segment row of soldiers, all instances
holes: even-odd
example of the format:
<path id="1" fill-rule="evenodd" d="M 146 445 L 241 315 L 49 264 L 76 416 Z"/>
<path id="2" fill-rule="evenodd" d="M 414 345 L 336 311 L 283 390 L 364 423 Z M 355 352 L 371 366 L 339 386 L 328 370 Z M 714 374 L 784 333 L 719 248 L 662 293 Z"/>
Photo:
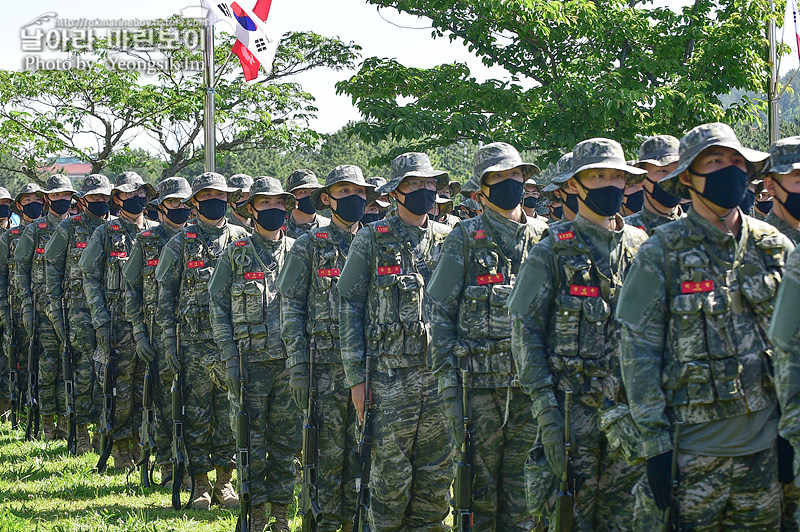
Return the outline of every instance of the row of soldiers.
<path id="1" fill-rule="evenodd" d="M 303 482 L 299 511 L 309 529 L 331 531 L 368 525 L 372 530 L 444 530 L 450 504 L 458 530 L 640 530 L 797 529 L 794 449 L 800 442 L 798 409 L 800 256 L 790 253 L 800 237 L 800 138 L 781 139 L 766 154 L 741 146 L 730 126 L 714 123 L 695 127 L 681 139 L 658 135 L 644 142 L 633 165 L 615 140 L 599 138 L 583 141 L 559 161 L 551 184 L 542 190 L 552 222 L 545 223 L 535 189 L 537 168 L 506 143 L 491 143 L 477 149 L 466 190 L 478 215 L 447 224 L 437 190 L 457 195 L 447 173 L 434 169 L 424 153 L 406 153 L 393 160 L 388 181 L 366 180 L 358 166 L 336 166 L 321 185 L 308 170 L 291 174 L 285 190 L 277 179 L 202 174 L 190 185 L 182 178 L 165 179 L 156 190 L 128 171 L 111 184 L 102 176 L 88 176 L 79 192 L 62 176 L 52 176 L 44 191 L 28 185 L 8 204 L 23 220 L 0 237 L 0 304 L 7 345 L 19 350 L 32 337 L 39 343 L 38 392 L 45 437 L 56 437 L 69 395 L 58 393 L 60 352 L 71 351 L 78 450 L 90 448 L 87 425 L 98 418 L 99 382 L 113 382 L 115 409 L 110 421 L 115 466 L 126 468 L 139 461 L 137 435 L 147 381 L 154 383 L 156 459 L 165 481 L 178 482 L 175 421 L 180 415 L 194 508 L 240 504 L 230 478 L 239 458 L 239 494 L 251 531 L 264 529 L 269 503 L 274 530 L 286 530 L 295 477 L 294 459 L 302 446 Z M 765 222 L 745 214 L 740 207 L 754 178 L 775 198 Z M 159 225 L 143 218 L 147 202 L 158 210 Z M 170 406 L 170 389 L 181 388 L 180 412 Z M 246 416 L 249 432 L 243 443 L 233 436 Z M 73 195 L 85 211 L 66 218 Z M 10 358 L 24 372 L 22 352 Z M 109 204 L 120 210 L 117 218 L 107 216 Z M 369 473 L 363 467 L 370 441 Z"/>

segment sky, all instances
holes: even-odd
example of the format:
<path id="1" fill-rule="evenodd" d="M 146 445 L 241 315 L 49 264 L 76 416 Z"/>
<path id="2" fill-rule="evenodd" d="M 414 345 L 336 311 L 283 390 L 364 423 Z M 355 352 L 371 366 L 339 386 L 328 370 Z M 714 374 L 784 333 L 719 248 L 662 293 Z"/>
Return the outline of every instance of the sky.
<path id="1" fill-rule="evenodd" d="M 421 67 L 428 67 L 449 62 L 466 62 L 478 80 L 507 77 L 504 70 L 487 68 L 459 41 L 451 42 L 447 39 L 432 39 L 429 20 L 402 14 L 391 8 L 378 9 L 362 0 L 273 0 L 267 26 L 279 35 L 287 31 L 312 31 L 327 36 L 336 36 L 346 42 L 353 41 L 362 47 L 362 59 L 372 56 L 395 58 L 403 64 Z M 127 18 L 148 19 L 165 18 L 190 6 L 198 6 L 201 0 L 138 0 L 134 2 L 122 2 L 102 0 L 79 0 L 68 2 L 61 0 L 35 0 L 29 3 L 18 3 L 14 10 L 8 10 L 0 20 L 0 68 L 7 70 L 21 70 L 26 53 L 22 51 L 21 28 L 42 14 L 54 11 L 59 19 L 106 19 Z M 338 72 L 318 70 L 301 75 L 297 79 L 307 91 L 315 95 L 318 118 L 310 124 L 316 130 L 326 133 L 335 131 L 351 120 L 359 120 L 359 114 L 348 97 L 335 95 L 335 83 L 354 74 L 355 70 Z"/>

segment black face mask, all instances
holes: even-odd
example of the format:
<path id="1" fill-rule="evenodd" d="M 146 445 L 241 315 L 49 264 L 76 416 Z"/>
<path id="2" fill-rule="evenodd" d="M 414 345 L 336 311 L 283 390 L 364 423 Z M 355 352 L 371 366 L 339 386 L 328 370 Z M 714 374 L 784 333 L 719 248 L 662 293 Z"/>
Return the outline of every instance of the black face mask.
<path id="1" fill-rule="evenodd" d="M 383 219 L 385 217 L 385 213 L 377 212 L 379 213 L 366 213 L 362 216 L 361 221 L 365 225 L 369 223 Z"/>
<path id="2" fill-rule="evenodd" d="M 530 209 L 534 209 L 538 207 L 539 205 L 539 198 L 534 197 L 532 196 L 528 196 L 523 199 L 523 206 Z"/>
<path id="3" fill-rule="evenodd" d="M 98 201 L 94 202 L 87 202 L 87 211 L 94 215 L 94 216 L 102 218 L 109 212 L 109 207 L 107 202 L 103 201 Z"/>
<path id="4" fill-rule="evenodd" d="M 769 213 L 772 208 L 773 202 L 773 200 L 768 200 L 766 201 L 756 201 L 755 205 L 758 210 L 762 213 Z"/>
<path id="5" fill-rule="evenodd" d="M 146 213 L 146 217 L 152 221 L 158 221 L 158 211 L 159 210 L 148 207 Z"/>
<path id="6" fill-rule="evenodd" d="M 755 200 L 755 194 L 747 188 L 748 173 L 735 166 L 731 165 L 709 173 L 702 174 L 689 170 L 693 174 L 705 178 L 705 190 L 701 193 L 692 187 L 688 187 L 715 205 L 727 209 L 732 209 L 739 206 L 746 212 L 750 211 Z"/>
<path id="7" fill-rule="evenodd" d="M 198 210 L 199 214 L 209 220 L 218 220 L 224 217 L 227 207 L 226 201 L 218 198 L 213 198 L 198 202 Z"/>
<path id="8" fill-rule="evenodd" d="M 29 203 L 21 207 L 25 216 L 31 219 L 35 219 L 41 216 L 43 209 L 43 203 L 33 202 L 35 203 Z"/>
<path id="9" fill-rule="evenodd" d="M 413 214 L 420 216 L 429 212 L 435 203 L 436 197 L 436 191 L 421 188 L 417 190 L 404 195 L 404 201 L 400 202 L 405 208 Z"/>
<path id="10" fill-rule="evenodd" d="M 187 222 L 187 221 L 191 215 L 191 209 L 187 208 L 179 208 L 177 209 L 166 209 L 166 217 L 173 223 L 177 225 L 182 225 Z"/>
<path id="11" fill-rule="evenodd" d="M 591 189 L 586 188 L 579 180 L 578 182 L 586 192 L 586 198 L 582 200 L 588 208 L 599 216 L 610 217 L 614 216 L 619 210 L 622 204 L 624 197 L 624 189 L 619 188 L 611 185 L 603 187 Z"/>
<path id="12" fill-rule="evenodd" d="M 256 221 L 262 228 L 268 231 L 275 231 L 281 228 L 286 218 L 286 210 L 275 208 L 263 209 L 265 210 L 256 211 L 257 214 Z"/>
<path id="13" fill-rule="evenodd" d="M 792 192 L 789 191 L 779 183 L 777 179 L 772 179 L 787 195 L 786 201 L 781 201 L 775 195 L 774 200 L 779 202 L 790 215 L 797 220 L 800 220 L 800 193 Z"/>
<path id="14" fill-rule="evenodd" d="M 578 210 L 578 195 L 576 194 L 565 193 L 566 197 L 564 203 L 566 206 L 572 213 L 577 214 Z"/>
<path id="15" fill-rule="evenodd" d="M 496 206 L 503 210 L 513 210 L 520 202 L 524 193 L 524 184 L 517 180 L 508 178 L 492 185 L 487 185 L 489 192 L 487 199 Z"/>
<path id="16" fill-rule="evenodd" d="M 648 179 L 649 182 L 653 184 L 653 191 L 649 194 L 654 201 L 663 206 L 671 209 L 678 205 L 681 201 L 680 197 L 667 192 L 655 181 Z"/>
<path id="17" fill-rule="evenodd" d="M 10 205 L 0 205 L 0 218 L 7 218 L 9 217 L 11 213 L 10 209 Z"/>
<path id="18" fill-rule="evenodd" d="M 331 208 L 333 213 L 334 213 L 345 222 L 355 223 L 362 219 L 366 205 L 366 199 L 354 194 L 340 198 L 335 198 L 337 205 L 336 209 Z"/>
<path id="19" fill-rule="evenodd" d="M 558 206 L 553 208 L 552 213 L 553 216 L 558 219 L 563 219 L 563 207 L 564 206 L 560 205 Z"/>
<path id="20" fill-rule="evenodd" d="M 298 199 L 297 201 L 296 208 L 302 212 L 310 215 L 316 212 L 311 202 L 310 195 L 305 197 Z"/>
<path id="21" fill-rule="evenodd" d="M 644 203 L 644 193 L 643 189 L 641 189 L 634 193 L 625 196 L 625 207 L 632 212 L 636 213 L 642 210 Z"/>
<path id="22" fill-rule="evenodd" d="M 132 197 L 122 201 L 122 210 L 130 214 L 135 215 L 142 213 L 146 205 L 147 201 L 146 197 L 137 196 Z"/>
<path id="23" fill-rule="evenodd" d="M 69 209 L 71 205 L 71 200 L 69 199 L 50 200 L 50 211 L 58 215 L 62 215 L 66 213 Z"/>

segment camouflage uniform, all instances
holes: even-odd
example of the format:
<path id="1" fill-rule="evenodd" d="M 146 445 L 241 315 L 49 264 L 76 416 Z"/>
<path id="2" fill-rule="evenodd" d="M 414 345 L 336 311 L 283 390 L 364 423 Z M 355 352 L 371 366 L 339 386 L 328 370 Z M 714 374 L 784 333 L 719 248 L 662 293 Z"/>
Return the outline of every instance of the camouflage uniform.
<path id="1" fill-rule="evenodd" d="M 770 347 L 766 331 L 786 254 L 793 248 L 789 240 L 767 224 L 741 214 L 740 236 L 722 232 L 692 209 L 686 218 L 659 227 L 641 248 L 620 295 L 617 316 L 622 325 L 621 345 L 621 368 L 632 414 L 641 433 L 641 452 L 650 462 L 677 451 L 680 483 L 675 496 L 679 506 L 681 526 L 697 531 L 725 529 L 778 530 L 780 503 L 775 446 L 777 410 L 768 372 Z M 720 145 L 735 149 L 747 159 L 751 168 L 762 166 L 767 154 L 742 148 L 729 126 L 717 123 L 694 127 L 680 142 L 680 162 L 677 170 L 658 183 L 668 192 L 688 198 L 689 192 L 678 178 L 705 148 Z M 636 520 L 640 523 L 640 512 L 657 512 L 650 494 L 650 479 L 646 474 L 636 487 Z M 684 424 L 678 449 L 674 451 L 671 433 L 674 422 Z"/>
<path id="2" fill-rule="evenodd" d="M 253 182 L 253 178 L 246 174 L 234 174 L 228 180 L 228 186 L 232 188 L 237 189 L 243 194 L 247 193 L 248 195 Z M 230 224 L 241 227 L 247 230 L 248 234 L 252 233 L 253 227 L 246 215 L 246 213 L 239 213 L 239 205 L 243 205 L 244 202 L 240 201 L 233 204 L 237 206 L 233 210 L 233 212 L 229 219 Z"/>
<path id="3" fill-rule="evenodd" d="M 167 366 L 161 339 L 162 330 L 155 320 L 155 316 L 158 302 L 158 284 L 156 280 L 155 273 L 163 247 L 178 231 L 166 222 L 140 232 L 136 237 L 123 270 L 126 281 L 125 294 L 125 314 L 133 325 L 134 336 L 145 335 L 156 357 L 157 377 L 153 379 L 154 403 L 156 426 L 152 428 L 157 447 L 156 462 L 163 466 L 169 465 L 171 456 L 172 428 L 171 393 L 172 373 Z M 164 200 L 170 198 L 186 199 L 191 195 L 191 189 L 185 178 L 173 177 L 162 181 L 157 185 L 158 198 L 152 201 L 151 205 L 157 206 Z"/>
<path id="4" fill-rule="evenodd" d="M 167 242 L 163 249 L 155 273 L 159 286 L 159 292 L 156 322 L 162 330 L 162 341 L 167 356 L 176 349 L 177 327 L 180 327 L 180 357 L 188 386 L 184 393 L 185 416 L 184 427 L 185 442 L 191 465 L 190 475 L 203 475 L 214 467 L 230 469 L 236 466 L 233 459 L 235 444 L 229 421 L 229 404 L 224 377 L 225 373 L 220 351 L 214 340 L 209 315 L 209 301 L 208 284 L 219 258 L 231 242 L 245 238 L 248 234 L 243 228 L 226 223 L 219 227 L 211 226 L 199 220 L 195 223 L 187 226 Z M 210 188 L 236 194 L 238 190 L 227 187 L 222 175 L 210 172 L 195 178 L 192 189 L 193 195 L 205 188 Z"/>
<path id="5" fill-rule="evenodd" d="M 540 426 L 540 434 L 526 467 L 532 473 L 542 445 L 547 450 L 543 432 L 549 425 L 548 418 L 555 415 L 561 419 L 558 429 L 563 442 L 563 413 L 565 391 L 572 391 L 570 430 L 572 442 L 572 473 L 577 485 L 574 502 L 573 530 L 628 530 L 630 525 L 633 501 L 629 491 L 642 473 L 641 465 L 628 464 L 630 457 L 614 432 L 609 432 L 600 419 L 624 410 L 625 399 L 616 353 L 619 329 L 613 315 L 617 294 L 639 247 L 647 238 L 643 231 L 623 224 L 621 216 L 615 216 L 617 231 L 594 224 L 578 214 L 574 221 L 559 224 L 535 246 L 521 268 L 508 303 L 512 318 L 512 349 L 522 388 L 533 400 L 532 412 Z M 644 172 L 626 165 L 622 149 L 617 142 L 606 139 L 589 139 L 575 146 L 570 170 L 557 176 L 554 182 L 563 183 L 587 167 L 614 168 L 626 173 L 629 183 Z M 531 499 L 534 513 L 546 515 L 553 509 L 553 468 L 538 461 L 541 485 Z M 620 415 L 620 423 L 631 421 Z"/>
<path id="6" fill-rule="evenodd" d="M 288 506 L 292 500 L 295 476 L 294 457 L 301 445 L 302 417 L 294 405 L 288 383 L 288 371 L 286 367 L 286 352 L 280 337 L 281 317 L 280 298 L 275 285 L 277 276 L 294 241 L 281 233 L 279 240 L 267 240 L 255 230 L 252 235 L 243 237 L 229 244 L 219 258 L 208 286 L 211 296 L 210 304 L 213 333 L 225 364 L 239 367 L 239 358 L 244 357 L 247 403 L 244 407 L 250 419 L 250 491 L 253 506 L 272 502 L 274 515 L 276 505 Z M 284 196 L 288 209 L 293 203 L 294 197 L 283 191 L 278 180 L 271 177 L 260 177 L 253 184 L 246 206 L 261 196 Z M 229 390 L 231 430 L 236 428 L 236 412 L 240 409 L 238 383 L 228 383 L 237 387 Z"/>
<path id="7" fill-rule="evenodd" d="M 95 229 L 104 223 L 104 219 L 98 217 L 87 210 L 81 214 L 70 217 L 60 222 L 45 248 L 46 270 L 46 291 L 50 302 L 47 311 L 52 323 L 61 330 L 61 335 L 69 340 L 73 361 L 73 371 L 76 419 L 78 426 L 97 421 L 99 414 L 99 401 L 101 397 L 97 395 L 93 356 L 96 345 L 92 321 L 84 291 L 83 271 L 79 266 L 79 260 Z M 93 173 L 84 179 L 79 196 L 90 194 L 111 194 L 111 185 L 107 177 Z M 63 304 L 67 305 L 66 311 L 67 323 L 63 320 Z"/>
<path id="8" fill-rule="evenodd" d="M 80 257 L 79 264 L 84 276 L 84 290 L 97 340 L 94 355 L 97 381 L 102 383 L 109 364 L 113 364 L 116 405 L 112 427 L 115 453 L 115 467 L 120 468 L 130 463 L 116 463 L 116 458 L 135 461 L 135 452 L 139 444 L 135 439 L 142 412 L 142 388 L 145 366 L 138 361 L 133 332 L 133 324 L 125 309 L 125 282 L 122 270 L 129 257 L 136 235 L 144 229 L 152 228 L 155 223 L 143 217 L 142 227 L 122 217 L 106 220 L 95 229 Z M 129 193 L 144 187 L 149 199 L 155 195 L 154 187 L 145 183 L 136 172 L 123 172 L 116 177 L 112 195 L 118 192 Z M 111 354 L 115 349 L 118 355 L 111 361 Z"/>
<path id="9" fill-rule="evenodd" d="M 440 393 L 452 396 L 460 408 L 460 369 L 467 370 L 468 405 L 473 455 L 474 530 L 519 530 L 527 532 L 533 527 L 533 519 L 526 505 L 524 479 L 524 466 L 531 443 L 536 438 L 536 426 L 530 411 L 530 400 L 519 387 L 511 353 L 511 332 L 507 299 L 521 264 L 548 225 L 534 218 L 527 218 L 520 208 L 520 221 L 509 220 L 486 206 L 483 214 L 460 223 L 448 236 L 442 248 L 442 257 L 427 288 L 427 293 L 433 304 L 431 320 L 432 340 L 430 346 L 433 370 L 438 379 Z M 521 167 L 525 176 L 539 172 L 535 165 L 523 163 L 515 149 L 504 143 L 490 143 L 475 153 L 475 172 L 472 179 L 479 188 L 484 174 Z M 461 439 L 452 433 L 454 451 L 460 449 Z M 458 415 L 451 414 L 455 423 L 461 422 Z"/>
<path id="10" fill-rule="evenodd" d="M 7 358 L 7 352 L 10 347 L 10 331 L 5 324 L 1 314 L 6 312 L 2 310 L 3 304 L 0 302 L 0 326 L 2 326 L 2 331 L 3 353 L 0 357 L 0 416 L 4 413 L 8 406 L 9 394 L 10 391 L 9 386 L 9 361 Z M 8 190 L 4 187 L 0 187 L 0 200 L 7 199 L 14 201 Z M 10 228 L 10 215 L 6 220 L 6 227 L 0 227 L 0 237 Z"/>
<path id="11" fill-rule="evenodd" d="M 286 185 L 287 192 L 292 193 L 297 189 L 306 188 L 322 188 L 315 174 L 309 170 L 302 169 L 294 172 L 287 178 Z M 290 211 L 286 224 L 286 235 L 291 238 L 295 239 L 310 230 L 319 227 L 330 225 L 330 220 L 318 212 L 316 213 L 314 221 L 308 224 L 298 224 L 294 219 Z"/>
<path id="12" fill-rule="evenodd" d="M 45 247 L 63 218 L 51 212 L 36 219 L 26 227 L 15 249 L 16 272 L 17 282 L 23 304 L 22 310 L 23 320 L 33 324 L 36 328 L 39 342 L 39 402 L 45 428 L 51 423 L 53 415 L 62 415 L 66 412 L 61 357 L 61 343 L 47 314 L 49 303 L 49 299 L 45 289 Z M 60 192 L 75 192 L 68 177 L 56 174 L 48 179 L 44 194 L 52 194 Z M 35 297 L 36 315 L 33 316 L 33 301 Z"/>
<path id="13" fill-rule="evenodd" d="M 341 526 L 347 527 L 356 510 L 355 483 L 357 472 L 353 470 L 349 457 L 356 447 L 355 436 L 356 415 L 342 365 L 339 342 L 339 297 L 337 286 L 340 272 L 344 265 L 354 234 L 343 230 L 332 223 L 301 235 L 294 244 L 278 279 L 278 286 L 281 291 L 283 320 L 282 335 L 288 354 L 287 367 L 309 372 L 309 362 L 313 352 L 315 370 L 312 379 L 316 392 L 316 418 L 321 427 L 317 460 L 318 492 L 315 497 L 322 510 L 317 522 L 317 531 L 336 531 Z M 368 191 L 368 203 L 374 196 L 375 186 L 365 181 L 359 168 L 354 166 L 339 166 L 328 174 L 325 187 L 319 190 L 327 192 L 332 185 L 339 182 L 347 182 L 362 186 Z M 316 191 L 311 200 L 321 207 Z"/>
<path id="14" fill-rule="evenodd" d="M 415 529 L 444 530 L 443 520 L 447 513 L 447 494 L 451 479 L 450 463 L 452 454 L 446 429 L 441 422 L 445 414 L 443 402 L 437 393 L 437 383 L 430 370 L 427 347 L 430 304 L 425 294 L 425 286 L 437 264 L 443 242 L 450 230 L 447 226 L 431 221 L 423 228 L 406 224 L 399 216 L 371 223 L 357 234 L 351 245 L 338 285 L 341 298 L 340 319 L 340 342 L 346 381 L 351 388 L 364 382 L 365 356 L 375 357 L 372 381 L 372 413 L 374 442 L 371 458 L 369 521 L 372 529 L 378 531 Z M 442 186 L 448 174 L 434 171 L 425 154 L 402 154 L 393 161 L 391 179 L 378 193 L 393 191 L 405 176 L 438 177 Z"/>
<path id="15" fill-rule="evenodd" d="M 18 376 L 23 394 L 20 398 L 21 405 L 25 405 L 25 396 L 27 389 L 27 354 L 29 342 L 29 337 L 23 325 L 22 314 L 22 301 L 16 274 L 16 262 L 14 258 L 16 247 L 25 229 L 29 223 L 24 218 L 18 207 L 20 198 L 26 194 L 41 193 L 41 189 L 37 184 L 29 183 L 24 186 L 17 195 L 12 205 L 12 211 L 17 213 L 20 218 L 20 224 L 12 227 L 0 236 L 0 316 L 5 331 L 14 330 Z M 10 351 L 11 347 L 9 342 L 8 348 L 3 351 L 10 361 Z"/>

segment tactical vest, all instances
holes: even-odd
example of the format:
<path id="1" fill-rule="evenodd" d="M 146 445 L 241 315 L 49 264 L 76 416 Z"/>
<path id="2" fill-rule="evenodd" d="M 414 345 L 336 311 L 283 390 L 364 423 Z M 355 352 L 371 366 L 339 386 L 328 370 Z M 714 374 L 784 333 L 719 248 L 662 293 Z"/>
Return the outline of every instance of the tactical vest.
<path id="1" fill-rule="evenodd" d="M 124 295 L 124 277 L 122 270 L 128 259 L 129 253 L 137 233 L 129 231 L 120 219 L 105 221 L 106 230 L 104 243 L 105 261 L 105 297 L 107 308 L 111 311 L 113 307 L 117 320 L 125 320 Z"/>
<path id="2" fill-rule="evenodd" d="M 271 256 L 261 257 L 250 237 L 235 241 L 233 246 L 226 251 L 233 271 L 231 281 L 231 314 L 234 340 L 248 362 L 258 362 L 285 359 L 287 355 L 281 339 L 280 300 L 275 281 L 284 263 L 287 250 L 287 237 L 283 236 L 280 244 Z"/>
<path id="3" fill-rule="evenodd" d="M 766 335 L 785 258 L 782 238 L 778 232 L 766 224 L 749 219 L 750 234 L 736 267 L 719 263 L 703 244 L 704 239 L 687 222 L 654 229 L 666 246 L 668 321 L 666 340 L 666 358 L 662 371 L 662 386 L 670 413 L 677 422 L 698 423 L 731 417 L 761 410 L 774 402 L 774 393 L 771 383 L 770 347 Z M 739 335 L 734 334 L 734 314 L 738 321 L 750 321 L 739 325 Z"/>
<path id="4" fill-rule="evenodd" d="M 368 355 L 376 356 L 379 369 L 387 369 L 430 365 L 427 355 L 428 331 L 430 304 L 424 294 L 425 285 L 436 265 L 446 233 L 437 228 L 435 222 L 428 222 L 434 225 L 419 261 L 410 250 L 409 245 L 396 228 L 394 220 L 383 220 L 371 225 L 370 232 L 374 253 L 367 304 L 367 321 L 365 328 Z"/>
<path id="5" fill-rule="evenodd" d="M 8 230 L 8 254 L 7 265 L 8 267 L 9 293 L 11 301 L 9 303 L 17 308 L 19 307 L 20 293 L 18 282 L 16 278 L 16 266 L 15 253 L 16 247 L 27 223 L 23 223 L 20 225 L 15 226 Z"/>
<path id="6" fill-rule="evenodd" d="M 339 295 L 337 285 L 341 270 L 344 266 L 346 256 L 339 248 L 329 226 L 309 231 L 310 243 L 310 256 L 311 279 L 307 307 L 306 331 L 309 338 L 309 348 L 315 350 L 316 363 L 342 363 L 339 351 Z"/>
<path id="7" fill-rule="evenodd" d="M 218 260 L 218 259 L 196 224 L 183 229 L 180 234 L 182 249 L 180 258 L 182 271 L 180 282 L 179 303 L 176 310 L 182 325 L 181 334 L 194 340 L 204 340 L 213 339 L 212 331 L 209 314 L 209 297 L 208 284 Z"/>
<path id="8" fill-rule="evenodd" d="M 39 308 L 43 310 L 47 302 L 45 287 L 46 264 L 45 253 L 45 248 L 56 228 L 58 225 L 50 221 L 48 217 L 41 217 L 31 222 L 34 226 L 33 238 L 34 250 L 30 270 L 31 290 L 40 305 Z"/>
<path id="9" fill-rule="evenodd" d="M 141 270 L 142 280 L 142 313 L 149 324 L 155 314 L 158 302 L 158 284 L 155 275 L 155 271 L 158 264 L 161 251 L 166 243 L 172 236 L 161 224 L 141 232 L 137 237 L 137 245 L 141 248 L 142 258 L 142 266 Z"/>
<path id="10" fill-rule="evenodd" d="M 612 269 L 612 278 L 605 276 L 597 267 L 592 258 L 590 248 L 581 238 L 571 222 L 563 222 L 552 236 L 553 240 L 555 297 L 549 334 L 550 369 L 560 390 L 572 389 L 583 403 L 597 407 L 605 399 L 626 402 L 622 396 L 619 363 L 615 350 L 620 338 L 619 323 L 613 318 L 622 281 L 646 235 L 636 228 L 625 225 L 617 264 Z"/>
<path id="11" fill-rule="evenodd" d="M 87 215 L 75 215 L 69 219 L 66 257 L 62 283 L 64 297 L 68 300 L 68 306 L 70 310 L 87 308 L 87 304 L 83 284 L 83 272 L 79 265 L 80 258 L 88 243 L 89 239 L 96 228 L 103 223 L 103 220 Z"/>
<path id="12" fill-rule="evenodd" d="M 464 237 L 464 286 L 458 309 L 457 328 L 459 340 L 453 352 L 470 371 L 473 384 L 479 384 L 485 380 L 493 381 L 495 386 L 511 386 L 516 373 L 511 352 L 511 322 L 507 303 L 516 272 L 511 271 L 512 264 L 506 257 L 487 229 L 482 216 L 460 222 Z"/>

